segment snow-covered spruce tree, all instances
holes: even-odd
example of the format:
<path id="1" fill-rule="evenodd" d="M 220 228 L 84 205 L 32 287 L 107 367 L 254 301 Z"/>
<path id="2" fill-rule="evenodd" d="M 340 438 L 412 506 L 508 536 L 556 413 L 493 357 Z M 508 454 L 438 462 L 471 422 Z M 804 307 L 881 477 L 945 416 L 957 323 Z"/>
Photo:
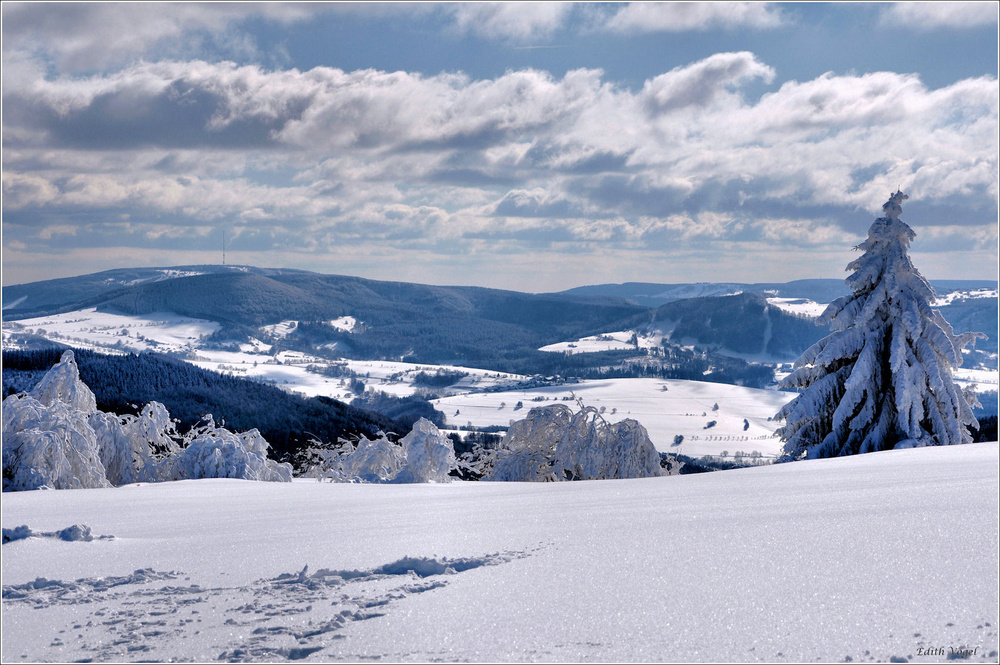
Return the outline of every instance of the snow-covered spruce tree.
<path id="1" fill-rule="evenodd" d="M 830 324 L 833 332 L 804 352 L 795 364 L 795 371 L 782 381 L 782 387 L 798 387 L 804 391 L 774 416 L 787 424 L 776 431 L 784 442 L 784 459 L 832 457 L 899 448 L 967 443 L 972 440 L 966 425 L 979 426 L 970 409 L 978 404 L 974 397 L 959 390 L 953 382 L 951 371 L 960 365 L 962 348 L 980 334 L 976 333 L 957 335 L 939 312 L 930 307 L 936 295 L 908 258 L 907 250 L 916 233 L 899 218 L 906 195 L 897 190 L 883 206 L 884 216 L 874 220 L 865 242 L 854 248 L 865 253 L 846 267 L 854 273 L 845 280 L 852 293 L 832 302 L 817 321 Z"/>

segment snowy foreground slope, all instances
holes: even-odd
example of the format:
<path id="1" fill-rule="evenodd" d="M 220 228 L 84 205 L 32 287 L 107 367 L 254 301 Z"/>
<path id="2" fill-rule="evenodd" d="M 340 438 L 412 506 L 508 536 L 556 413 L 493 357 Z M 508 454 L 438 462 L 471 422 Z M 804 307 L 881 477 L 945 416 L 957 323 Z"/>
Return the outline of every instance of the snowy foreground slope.
<path id="1" fill-rule="evenodd" d="M 898 451 L 697 475 L 635 480 L 532 484 L 483 482 L 395 486 L 201 480 L 94 490 L 40 491 L 4 495 L 2 520 L 5 531 L 24 524 L 35 533 L 52 534 L 77 523 L 91 528 L 91 542 L 40 535 L 3 544 L 2 662 L 55 661 L 219 660 L 560 661 L 944 661 L 951 650 L 970 649 L 973 662 L 997 662 L 998 456 L 997 443 Z"/>

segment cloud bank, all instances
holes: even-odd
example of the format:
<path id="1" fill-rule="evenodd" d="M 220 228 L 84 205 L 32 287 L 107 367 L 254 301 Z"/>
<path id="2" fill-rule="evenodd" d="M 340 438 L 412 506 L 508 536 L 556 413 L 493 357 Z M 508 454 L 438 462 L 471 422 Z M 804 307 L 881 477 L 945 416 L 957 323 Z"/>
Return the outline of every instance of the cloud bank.
<path id="1" fill-rule="evenodd" d="M 491 284 L 529 289 L 539 278 L 517 274 L 516 265 L 552 261 L 552 288 L 573 286 L 577 277 L 594 282 L 594 272 L 558 266 L 581 257 L 608 270 L 603 281 L 643 278 L 614 272 L 613 254 L 676 262 L 678 272 L 729 254 L 748 273 L 755 269 L 750 256 L 809 252 L 841 270 L 851 243 L 859 239 L 890 192 L 900 187 L 910 195 L 908 215 L 927 229 L 921 252 L 952 251 L 961 246 L 995 262 L 998 166 L 998 84 L 994 76 L 972 77 L 931 89 L 914 73 L 826 74 L 804 81 L 778 79 L 779 67 L 748 51 L 718 52 L 670 69 L 628 88 L 596 68 L 569 69 L 563 76 L 526 67 L 479 79 L 455 70 L 432 74 L 404 70 L 268 67 L 225 60 L 137 59 L 146 44 L 224 31 L 248 19 L 284 24 L 304 21 L 319 11 L 358 11 L 349 5 L 181 5 L 164 21 L 153 21 L 144 5 L 104 5 L 38 15 L 37 4 L 4 7 L 3 153 L 4 265 L 20 268 L 55 251 L 77 256 L 87 248 L 136 248 L 146 257 L 207 256 L 206 244 L 226 230 L 234 248 L 256 264 L 278 259 L 316 268 L 328 262 L 406 252 L 428 266 L 409 276 L 432 281 L 460 281 L 460 271 L 485 262 L 495 274 L 479 270 Z M 601 28 L 621 32 L 749 28 L 767 30 L 788 20 L 779 6 L 757 3 L 622 5 Z M 571 4 L 452 4 L 411 11 L 440 11 L 460 31 L 520 42 L 550 35 L 564 25 Z M 896 21 L 936 8 L 895 6 Z M 978 22 L 984 13 L 976 3 L 955 12 Z M 26 46 L 44 31 L 45 57 Z M 451 278 L 432 272 L 447 264 Z M 693 269 L 708 279 L 709 264 Z"/>

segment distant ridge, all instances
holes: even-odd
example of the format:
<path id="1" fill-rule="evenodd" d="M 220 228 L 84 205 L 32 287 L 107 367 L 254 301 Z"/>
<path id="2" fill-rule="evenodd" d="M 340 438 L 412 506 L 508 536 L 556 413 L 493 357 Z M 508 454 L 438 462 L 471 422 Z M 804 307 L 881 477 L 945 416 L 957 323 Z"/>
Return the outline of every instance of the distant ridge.
<path id="1" fill-rule="evenodd" d="M 208 341 L 213 344 L 239 344 L 262 335 L 262 327 L 290 320 L 302 323 L 283 343 L 302 352 L 332 346 L 347 357 L 451 363 L 516 372 L 539 371 L 547 365 L 540 348 L 553 343 L 644 326 L 654 319 L 671 320 L 683 336 L 743 353 L 794 356 L 811 337 L 825 332 L 794 322 L 779 325 L 767 339 L 762 297 L 778 297 L 827 303 L 847 292 L 842 279 L 798 280 L 786 283 L 697 283 L 675 284 L 633 283 L 584 286 L 560 293 L 534 294 L 469 286 L 435 286 L 293 270 L 214 265 L 124 269 L 3 288 L 4 320 L 13 321 L 91 308 L 132 316 L 166 312 L 221 323 L 221 329 Z M 940 310 L 959 332 L 970 330 L 985 332 L 990 338 L 976 347 L 994 353 L 997 347 L 997 298 L 971 298 L 969 291 L 998 288 L 994 280 L 943 280 L 931 282 L 940 295 L 957 294 Z M 718 301 L 734 294 L 759 295 L 737 319 L 731 316 L 736 301 Z M 364 323 L 360 331 L 342 332 L 323 323 L 348 316 Z M 762 330 L 750 336 L 751 318 Z M 770 323 L 783 322 L 786 317 L 776 312 Z M 668 304 L 688 304 L 659 311 Z"/>
<path id="2" fill-rule="evenodd" d="M 286 342 L 292 345 L 299 336 L 302 349 L 331 343 L 354 357 L 407 358 L 414 362 L 448 361 L 485 364 L 523 357 L 525 352 L 544 355 L 537 348 L 569 338 L 601 333 L 623 321 L 648 313 L 648 309 L 617 297 L 600 295 L 532 294 L 476 287 L 434 286 L 298 271 L 226 266 L 188 267 L 109 271 L 99 274 L 3 288 L 5 320 L 12 321 L 92 308 L 131 316 L 167 312 L 223 324 L 211 343 L 238 343 L 260 334 L 259 327 L 291 320 L 305 323 Z M 342 332 L 321 324 L 348 315 L 364 323 L 363 332 Z"/>
<path id="3" fill-rule="evenodd" d="M 770 292 L 773 296 L 787 298 L 803 298 L 826 304 L 848 292 L 844 280 L 834 279 L 807 279 L 780 283 L 765 283 L 711 282 L 670 284 L 635 282 L 583 286 L 567 290 L 562 293 L 578 295 L 599 295 L 616 296 L 649 307 L 657 307 L 670 302 L 692 298 L 715 297 L 740 293 L 761 293 Z M 931 285 L 939 295 L 956 291 L 998 288 L 998 282 L 987 280 L 930 280 Z"/>

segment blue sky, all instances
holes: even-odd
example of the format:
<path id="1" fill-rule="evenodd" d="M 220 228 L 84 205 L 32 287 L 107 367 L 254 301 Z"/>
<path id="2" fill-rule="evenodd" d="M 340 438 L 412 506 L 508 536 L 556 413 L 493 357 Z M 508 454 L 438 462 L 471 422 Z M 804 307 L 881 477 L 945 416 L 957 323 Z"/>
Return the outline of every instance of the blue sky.
<path id="1" fill-rule="evenodd" d="M 3 284 L 12 284 L 123 267 L 219 263 L 225 232 L 228 262 L 441 284 L 467 284 L 540 292 L 604 282 L 781 281 L 803 278 L 839 278 L 881 205 L 898 186 L 910 196 L 902 216 L 918 233 L 911 249 L 915 264 L 927 278 L 996 278 L 998 232 L 998 3 L 606 3 L 444 4 L 4 3 L 3 8 Z"/>

